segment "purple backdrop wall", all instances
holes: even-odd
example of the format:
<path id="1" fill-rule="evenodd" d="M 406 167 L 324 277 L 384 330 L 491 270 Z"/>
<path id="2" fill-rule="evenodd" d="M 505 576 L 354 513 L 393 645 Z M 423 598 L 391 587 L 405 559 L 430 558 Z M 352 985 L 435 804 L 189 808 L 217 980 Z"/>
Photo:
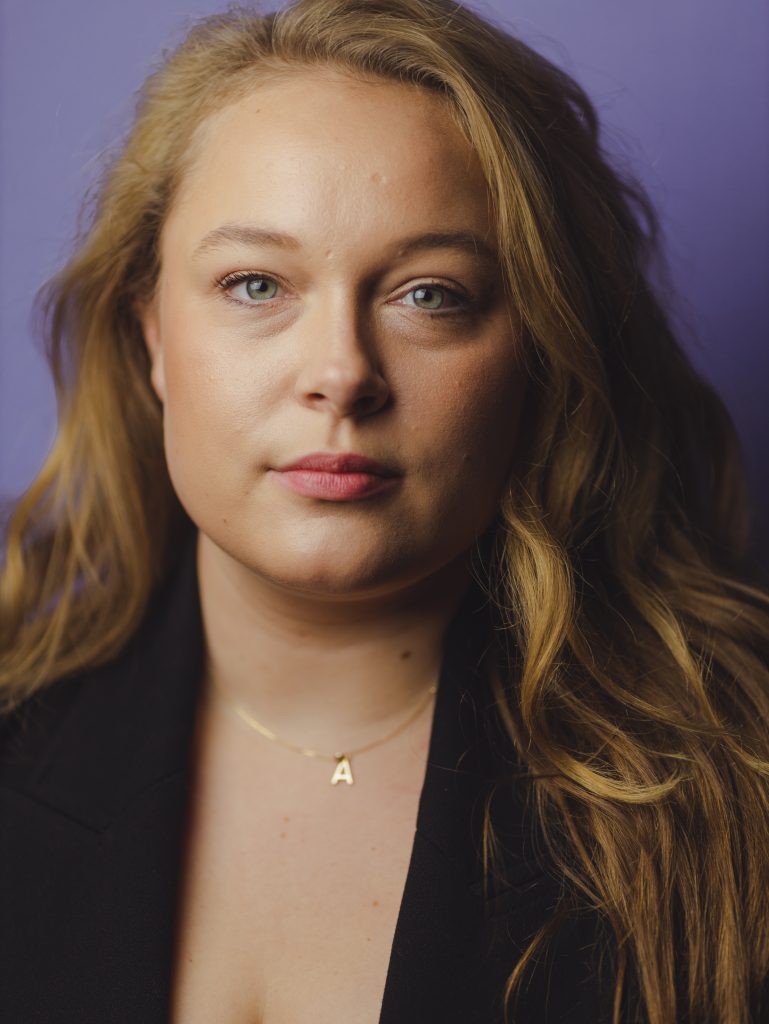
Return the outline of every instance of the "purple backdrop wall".
<path id="1" fill-rule="evenodd" d="M 634 4 L 605 0 L 498 0 L 473 5 L 566 68 L 587 88 L 605 123 L 607 147 L 644 182 L 663 216 L 669 258 L 679 295 L 677 315 L 688 327 L 685 342 L 697 364 L 714 381 L 733 412 L 747 448 L 762 532 L 769 536 L 769 347 L 767 336 L 769 320 L 769 6 L 762 0 L 655 0 Z M 164 48 L 176 42 L 189 20 L 226 5 L 215 0 L 37 0 L 2 0 L 0 48 L 2 186 L 0 190 L 0 497 L 18 495 L 37 471 L 55 431 L 55 409 L 46 367 L 32 338 L 29 313 L 34 291 L 67 255 L 80 200 L 104 149 L 115 143 L 131 117 L 133 92 Z"/>

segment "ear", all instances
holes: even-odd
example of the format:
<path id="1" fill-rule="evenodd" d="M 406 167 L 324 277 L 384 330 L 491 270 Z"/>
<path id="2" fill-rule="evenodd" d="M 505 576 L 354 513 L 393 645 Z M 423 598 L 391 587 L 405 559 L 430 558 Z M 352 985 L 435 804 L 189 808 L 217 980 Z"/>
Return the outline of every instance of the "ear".
<path id="1" fill-rule="evenodd" d="M 154 298 L 148 302 L 135 305 L 135 311 L 141 327 L 144 340 L 150 358 L 151 368 L 150 378 L 153 389 L 161 402 L 165 402 L 166 394 L 163 349 L 157 305 Z"/>

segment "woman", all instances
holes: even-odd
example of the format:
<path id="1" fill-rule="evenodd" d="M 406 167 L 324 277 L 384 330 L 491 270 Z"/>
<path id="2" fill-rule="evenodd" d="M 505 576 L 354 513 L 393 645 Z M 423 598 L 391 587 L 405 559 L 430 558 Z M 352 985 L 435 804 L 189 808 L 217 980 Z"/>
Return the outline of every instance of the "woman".
<path id="1" fill-rule="evenodd" d="M 61 404 L 60 432 L 44 470 L 10 515 L 2 587 L 2 1018 L 17 1021 L 327 1022 L 758 1021 L 769 1007 L 769 899 L 767 597 L 744 580 L 744 505 L 733 430 L 721 403 L 685 360 L 645 274 L 655 246 L 655 218 L 640 190 L 619 179 L 601 155 L 594 109 L 575 83 L 529 49 L 464 8 L 438 0 L 303 0 L 273 16 L 240 11 L 204 20 L 145 86 L 134 130 L 104 181 L 89 235 L 48 291 L 50 354 Z"/>

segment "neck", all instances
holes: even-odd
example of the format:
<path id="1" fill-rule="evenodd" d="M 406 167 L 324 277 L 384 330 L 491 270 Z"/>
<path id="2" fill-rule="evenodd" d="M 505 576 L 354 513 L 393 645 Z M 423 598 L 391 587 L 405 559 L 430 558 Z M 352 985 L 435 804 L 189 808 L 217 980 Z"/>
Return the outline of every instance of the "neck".
<path id="1" fill-rule="evenodd" d="M 206 651 L 206 683 L 213 682 L 273 732 L 309 747 L 332 750 L 367 742 L 403 717 L 438 679 L 445 633 L 467 587 L 470 578 L 464 562 L 456 562 L 412 587 L 363 599 L 325 599 L 289 590 L 261 577 L 231 557 L 202 534 L 198 534 L 197 562 Z"/>

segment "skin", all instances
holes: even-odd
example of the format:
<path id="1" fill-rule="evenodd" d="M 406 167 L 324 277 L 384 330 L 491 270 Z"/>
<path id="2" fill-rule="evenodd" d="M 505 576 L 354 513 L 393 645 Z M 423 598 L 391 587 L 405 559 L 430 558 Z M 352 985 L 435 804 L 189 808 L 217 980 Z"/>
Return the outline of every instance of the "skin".
<path id="1" fill-rule="evenodd" d="M 210 118 L 199 133 L 195 154 L 161 234 L 161 273 L 153 300 L 139 312 L 152 363 L 152 384 L 163 404 L 167 463 L 177 495 L 199 529 L 198 564 L 207 652 L 207 671 L 281 736 L 325 750 L 362 744 L 382 733 L 437 676 L 443 634 L 468 582 L 468 551 L 493 518 L 512 462 L 523 384 L 517 339 L 496 262 L 470 251 L 439 247 L 399 256 L 402 240 L 430 231 L 467 231 L 496 246 L 481 166 L 437 96 L 404 84 L 362 82 L 334 72 L 307 69 L 264 84 Z M 389 464 L 401 475 L 394 491 L 364 500 L 333 502 L 298 495 L 279 483 L 276 467 L 318 451 L 359 453 Z M 296 236 L 297 247 L 210 238 L 224 225 L 254 226 Z M 250 294 L 244 281 L 222 287 L 227 274 L 261 273 Z"/>

